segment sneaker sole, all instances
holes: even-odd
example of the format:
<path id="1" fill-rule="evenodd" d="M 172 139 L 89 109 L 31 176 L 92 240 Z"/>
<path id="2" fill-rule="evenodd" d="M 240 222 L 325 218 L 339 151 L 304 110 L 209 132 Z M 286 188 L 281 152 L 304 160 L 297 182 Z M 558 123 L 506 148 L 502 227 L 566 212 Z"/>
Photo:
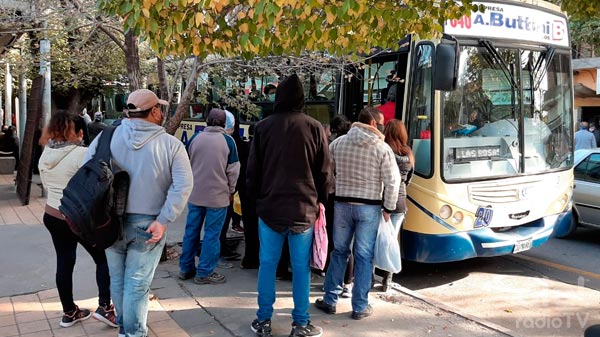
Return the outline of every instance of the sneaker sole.
<path id="1" fill-rule="evenodd" d="M 106 324 L 111 327 L 116 328 L 120 327 L 115 323 L 112 322 L 103 316 L 99 314 L 95 313 L 93 313 L 92 316 L 93 319 L 100 321 Z"/>
<path id="2" fill-rule="evenodd" d="M 61 321 L 59 324 L 61 327 L 66 328 L 70 327 L 81 321 L 83 321 L 88 319 L 93 316 L 92 315 L 90 312 L 90 315 L 87 316 L 82 318 L 77 319 L 71 322 L 67 323 Z"/>
<path id="3" fill-rule="evenodd" d="M 193 282 L 196 284 L 204 285 L 209 284 L 222 284 L 226 283 L 226 279 L 225 279 L 221 281 L 200 280 L 197 280 L 195 278 Z"/>

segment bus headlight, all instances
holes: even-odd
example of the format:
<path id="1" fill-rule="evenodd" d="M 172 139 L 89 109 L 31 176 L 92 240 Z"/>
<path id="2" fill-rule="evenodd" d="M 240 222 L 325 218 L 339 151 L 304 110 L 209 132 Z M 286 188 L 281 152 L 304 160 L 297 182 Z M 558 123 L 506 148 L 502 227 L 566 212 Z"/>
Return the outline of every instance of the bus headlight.
<path id="1" fill-rule="evenodd" d="M 448 219 L 452 214 L 452 208 L 448 205 L 444 205 L 440 208 L 439 212 L 439 216 L 443 219 Z"/>
<path id="2" fill-rule="evenodd" d="M 454 223 L 455 224 L 459 224 L 463 221 L 464 217 L 463 213 L 460 211 L 456 211 L 458 212 L 455 212 L 452 218 L 452 220 Z"/>
<path id="3" fill-rule="evenodd" d="M 560 199 L 560 202 L 562 206 L 566 205 L 569 201 L 570 198 L 569 197 L 567 194 L 563 194 Z"/>

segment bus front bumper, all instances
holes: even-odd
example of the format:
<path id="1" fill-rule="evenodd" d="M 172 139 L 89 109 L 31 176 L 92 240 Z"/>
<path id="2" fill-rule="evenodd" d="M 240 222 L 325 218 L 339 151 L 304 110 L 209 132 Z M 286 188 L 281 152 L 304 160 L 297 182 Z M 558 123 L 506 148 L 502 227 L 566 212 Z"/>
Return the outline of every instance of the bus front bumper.
<path id="1" fill-rule="evenodd" d="M 545 217 L 526 224 L 514 227 L 504 231 L 495 231 L 489 228 L 483 228 L 449 234 L 426 234 L 403 230 L 401 236 L 402 255 L 404 259 L 425 263 L 436 263 L 456 261 L 479 257 L 485 257 L 506 255 L 526 250 L 542 245 L 553 235 L 557 235 L 569 227 L 571 219 L 571 211 Z"/>

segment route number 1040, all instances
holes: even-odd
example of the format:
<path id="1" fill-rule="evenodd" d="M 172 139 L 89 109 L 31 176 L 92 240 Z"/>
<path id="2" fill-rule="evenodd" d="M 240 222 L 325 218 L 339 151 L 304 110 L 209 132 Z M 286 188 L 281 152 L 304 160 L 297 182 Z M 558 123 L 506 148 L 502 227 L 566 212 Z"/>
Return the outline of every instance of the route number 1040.
<path id="1" fill-rule="evenodd" d="M 462 27 L 460 28 L 465 28 L 470 29 L 472 24 L 471 19 L 471 18 L 467 16 L 463 16 L 462 18 L 458 19 L 454 19 L 450 20 L 450 23 L 451 27 L 455 28 L 458 26 Z"/>

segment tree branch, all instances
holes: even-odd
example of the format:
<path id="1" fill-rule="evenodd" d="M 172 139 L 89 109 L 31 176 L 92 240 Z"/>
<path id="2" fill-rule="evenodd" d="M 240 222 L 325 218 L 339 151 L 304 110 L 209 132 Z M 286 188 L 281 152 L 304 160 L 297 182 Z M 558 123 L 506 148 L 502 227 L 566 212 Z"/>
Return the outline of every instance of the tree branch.
<path id="1" fill-rule="evenodd" d="M 123 50 L 123 52 L 127 53 L 127 48 L 125 45 L 115 34 L 104 27 L 104 25 L 98 22 L 97 27 L 99 29 L 107 35 L 119 48 Z"/>

